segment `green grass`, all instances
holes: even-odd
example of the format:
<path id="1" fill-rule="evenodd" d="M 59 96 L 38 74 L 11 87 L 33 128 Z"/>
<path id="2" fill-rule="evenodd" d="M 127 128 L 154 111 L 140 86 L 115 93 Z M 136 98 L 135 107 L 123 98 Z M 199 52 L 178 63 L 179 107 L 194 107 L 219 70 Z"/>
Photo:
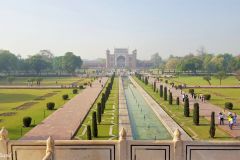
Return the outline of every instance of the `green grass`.
<path id="1" fill-rule="evenodd" d="M 23 117 L 27 116 L 31 116 L 32 118 L 32 124 L 39 124 L 46 117 L 48 116 L 56 110 L 51 111 L 47 110 L 46 109 L 46 103 L 49 102 L 54 102 L 55 104 L 55 108 L 57 109 L 61 107 L 66 101 L 63 100 L 62 97 L 63 94 L 67 94 L 71 97 L 68 99 L 70 99 L 74 96 L 72 93 L 72 89 L 1 89 L 0 92 L 0 114 L 8 112 L 16 112 L 16 114 L 11 116 L 0 116 L 1 122 L 0 121 L 0 126 L 3 127 L 4 126 L 9 132 L 9 138 L 12 139 L 18 139 L 32 128 L 34 126 L 27 128 L 23 128 L 23 124 L 22 121 Z M 22 110 L 20 110 L 12 109 L 23 104 L 27 102 L 40 102 L 38 103 L 33 105 L 29 108 Z M 56 95 L 40 100 L 33 100 L 40 96 L 47 94 L 48 93 L 56 93 Z M 45 117 L 44 116 L 44 111 L 45 113 Z M 22 129 L 22 134 L 21 132 Z"/>
<path id="2" fill-rule="evenodd" d="M 211 94 L 211 98 L 209 102 L 216 105 L 221 107 L 224 108 L 225 102 L 232 102 L 234 106 L 233 111 L 233 112 L 237 112 L 235 113 L 240 114 L 240 89 L 228 88 L 217 88 L 211 89 L 203 88 L 201 89 L 194 89 L 195 91 L 195 93 L 207 94 Z M 185 91 L 188 92 L 188 90 Z"/>
<path id="3" fill-rule="evenodd" d="M 86 82 L 88 82 L 92 79 L 88 78 L 71 77 L 43 77 L 43 79 L 41 83 L 41 85 L 45 86 L 58 85 L 69 85 L 73 83 L 77 83 L 77 84 L 81 85 Z M 28 80 L 35 77 L 16 77 L 14 81 L 10 84 L 9 83 L 5 78 L 0 79 L 0 85 L 25 85 L 26 87 L 28 84 Z M 36 85 L 36 81 L 34 81 L 33 85 Z"/>
<path id="4" fill-rule="evenodd" d="M 169 101 L 164 101 L 163 98 L 160 98 L 159 93 L 153 92 L 151 85 L 146 85 L 135 77 L 133 77 L 140 86 L 144 88 L 147 93 L 152 96 L 152 97 L 156 102 L 160 104 L 160 105 L 169 115 L 171 117 L 190 135 L 193 139 L 206 140 L 212 139 L 209 136 L 209 134 L 210 122 L 206 119 L 204 117 L 200 117 L 200 124 L 199 126 L 195 126 L 193 123 L 192 117 L 184 117 L 183 112 L 183 105 L 177 106 L 174 100 L 173 105 L 169 105 L 168 102 Z M 216 134 L 214 140 L 227 140 L 232 139 L 229 135 L 217 127 L 216 132 Z M 191 114 L 190 116 L 192 116 L 192 111 Z"/>
<path id="5" fill-rule="evenodd" d="M 107 140 L 111 138 L 111 137 L 109 134 L 110 126 L 112 125 L 111 122 L 111 118 L 114 118 L 114 121 L 113 119 L 115 125 L 113 128 L 113 133 L 116 137 L 112 139 L 118 139 L 118 96 L 119 82 L 118 84 L 119 79 L 115 77 L 112 90 L 106 103 L 106 105 L 104 113 L 102 116 L 102 121 L 99 125 L 98 123 L 98 137 L 96 138 L 92 137 L 92 139 L 99 140 Z M 77 139 L 87 140 L 87 135 L 86 131 L 84 135 L 82 135 L 82 133 L 86 125 L 90 125 L 90 127 L 92 123 L 91 122 L 92 113 L 93 111 L 97 111 L 97 103 L 101 101 L 102 93 L 104 93 L 106 89 L 106 86 L 102 91 L 100 95 L 97 99 L 84 121 L 75 137 Z M 114 111 L 113 105 L 115 105 L 115 109 Z M 111 115 L 108 112 L 114 113 Z"/>
<path id="6" fill-rule="evenodd" d="M 205 86 L 209 86 L 208 82 L 204 80 L 202 76 L 178 76 L 180 77 L 172 78 L 168 78 L 169 82 L 173 81 L 176 84 L 185 84 L 189 85 L 198 86 L 204 85 Z M 227 79 L 222 80 L 222 86 L 226 85 L 227 86 L 236 86 L 240 84 L 238 80 L 233 76 L 230 76 L 226 78 Z M 220 84 L 219 80 L 216 77 L 212 76 L 211 79 L 211 85 L 214 86 L 219 86 Z"/>

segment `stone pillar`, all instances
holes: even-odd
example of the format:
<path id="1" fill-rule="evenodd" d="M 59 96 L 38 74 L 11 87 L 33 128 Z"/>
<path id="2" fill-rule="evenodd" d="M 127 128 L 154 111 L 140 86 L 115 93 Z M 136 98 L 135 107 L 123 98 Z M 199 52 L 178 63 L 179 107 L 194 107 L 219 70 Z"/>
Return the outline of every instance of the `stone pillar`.
<path id="1" fill-rule="evenodd" d="M 52 137 L 49 137 L 47 140 L 46 146 L 47 144 L 46 153 L 42 160 L 54 160 L 54 139 L 53 141 Z"/>
<path id="2" fill-rule="evenodd" d="M 173 141 L 174 143 L 174 160 L 183 160 L 183 141 L 181 139 L 181 133 L 177 128 L 174 133 Z"/>
<path id="3" fill-rule="evenodd" d="M 8 147 L 7 149 L 8 145 L 8 140 L 9 142 L 8 136 L 8 132 L 3 126 L 0 132 L 0 160 L 7 160 L 8 158 L 10 159 L 11 154 L 9 153 L 8 155 Z"/>
<path id="4" fill-rule="evenodd" d="M 127 160 L 127 143 L 126 138 L 127 134 L 125 129 L 123 127 L 121 131 L 120 130 L 119 139 L 119 160 Z"/>

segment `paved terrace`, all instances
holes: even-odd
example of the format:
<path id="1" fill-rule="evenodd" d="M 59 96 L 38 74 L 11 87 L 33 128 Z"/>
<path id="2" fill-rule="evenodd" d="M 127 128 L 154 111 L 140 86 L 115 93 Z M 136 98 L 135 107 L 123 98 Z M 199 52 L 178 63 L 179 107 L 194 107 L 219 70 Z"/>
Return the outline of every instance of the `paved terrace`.
<path id="1" fill-rule="evenodd" d="M 190 109 L 193 109 L 193 104 L 197 102 L 198 103 L 199 103 L 200 116 L 205 116 L 209 121 L 211 117 L 211 112 L 215 112 L 215 121 L 217 125 L 219 122 L 218 117 L 218 113 L 220 112 L 224 112 L 227 117 L 228 111 L 226 110 L 222 110 L 224 109 L 216 105 L 212 104 L 208 102 L 207 101 L 203 102 L 199 99 L 193 99 L 190 94 L 186 93 L 184 94 L 188 94 L 189 100 Z M 228 122 L 225 118 L 225 125 L 218 125 L 218 127 L 222 129 L 226 132 L 230 134 L 231 136 L 235 138 L 239 138 L 240 136 L 240 123 L 239 116 L 238 114 L 237 125 L 235 126 L 233 126 L 233 130 L 230 130 L 228 124 Z M 182 98 L 181 91 L 171 87 L 170 85 L 162 82 L 159 82 L 155 81 L 157 82 L 156 84 L 158 88 L 161 83 L 164 86 L 168 87 L 172 93 L 172 94 L 175 100 L 177 96 L 178 97 L 179 97 L 181 103 L 183 103 Z M 149 78 L 150 83 L 153 83 L 155 79 L 153 78 Z M 222 88 L 227 87 L 229 86 L 222 86 Z"/>
<path id="2" fill-rule="evenodd" d="M 157 116 L 168 130 L 171 135 L 173 136 L 174 131 L 177 129 L 182 133 L 182 139 L 185 140 L 192 140 L 190 136 L 172 119 L 159 105 L 142 87 L 131 77 L 129 77 L 131 81 L 136 87 L 140 92 L 142 94 L 146 101 L 152 109 L 156 114 Z"/>
<path id="3" fill-rule="evenodd" d="M 56 140 L 70 140 L 75 132 L 76 132 L 82 121 L 95 101 L 102 89 L 102 84 L 105 85 L 107 81 L 108 78 L 104 77 L 103 79 L 102 77 L 102 83 L 99 83 L 99 80 L 95 80 L 92 84 L 92 87 L 89 87 L 89 86 L 69 101 L 61 108 L 60 108 L 44 120 L 42 122 L 27 133 L 20 139 L 25 140 L 45 140 L 50 136 L 51 136 Z"/>

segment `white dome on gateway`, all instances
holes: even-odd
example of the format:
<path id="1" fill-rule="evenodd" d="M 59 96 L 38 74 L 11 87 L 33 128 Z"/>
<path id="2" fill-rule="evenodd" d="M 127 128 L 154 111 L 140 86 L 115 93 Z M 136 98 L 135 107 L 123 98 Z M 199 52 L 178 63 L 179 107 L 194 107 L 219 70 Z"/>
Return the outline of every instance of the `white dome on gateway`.
<path id="1" fill-rule="evenodd" d="M 132 69 L 136 68 L 136 62 L 137 50 L 133 50 L 131 55 L 130 53 L 129 55 L 129 49 L 127 48 L 114 48 L 114 53 L 112 54 L 110 54 L 110 50 L 107 50 L 106 53 L 106 68 L 128 68 Z"/>

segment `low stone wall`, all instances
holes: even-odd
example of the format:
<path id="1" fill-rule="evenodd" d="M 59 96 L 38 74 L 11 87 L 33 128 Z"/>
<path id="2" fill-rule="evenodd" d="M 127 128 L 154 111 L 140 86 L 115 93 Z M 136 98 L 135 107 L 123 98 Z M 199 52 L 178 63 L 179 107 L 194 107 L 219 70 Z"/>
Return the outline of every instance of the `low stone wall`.
<path id="1" fill-rule="evenodd" d="M 240 156 L 240 141 L 227 141 L 222 142 L 216 141 L 181 141 L 181 134 L 178 129 L 175 131 L 173 140 L 163 141 L 154 141 L 132 140 L 127 140 L 125 129 L 122 129 L 119 140 L 100 140 L 98 141 L 94 140 L 90 141 L 78 140 L 58 140 L 54 141 L 51 137 L 46 141 L 40 141 L 34 140 L 28 141 L 24 140 L 12 141 L 7 139 L 7 132 L 4 128 L 0 132 L 0 160 L 238 160 Z"/>

